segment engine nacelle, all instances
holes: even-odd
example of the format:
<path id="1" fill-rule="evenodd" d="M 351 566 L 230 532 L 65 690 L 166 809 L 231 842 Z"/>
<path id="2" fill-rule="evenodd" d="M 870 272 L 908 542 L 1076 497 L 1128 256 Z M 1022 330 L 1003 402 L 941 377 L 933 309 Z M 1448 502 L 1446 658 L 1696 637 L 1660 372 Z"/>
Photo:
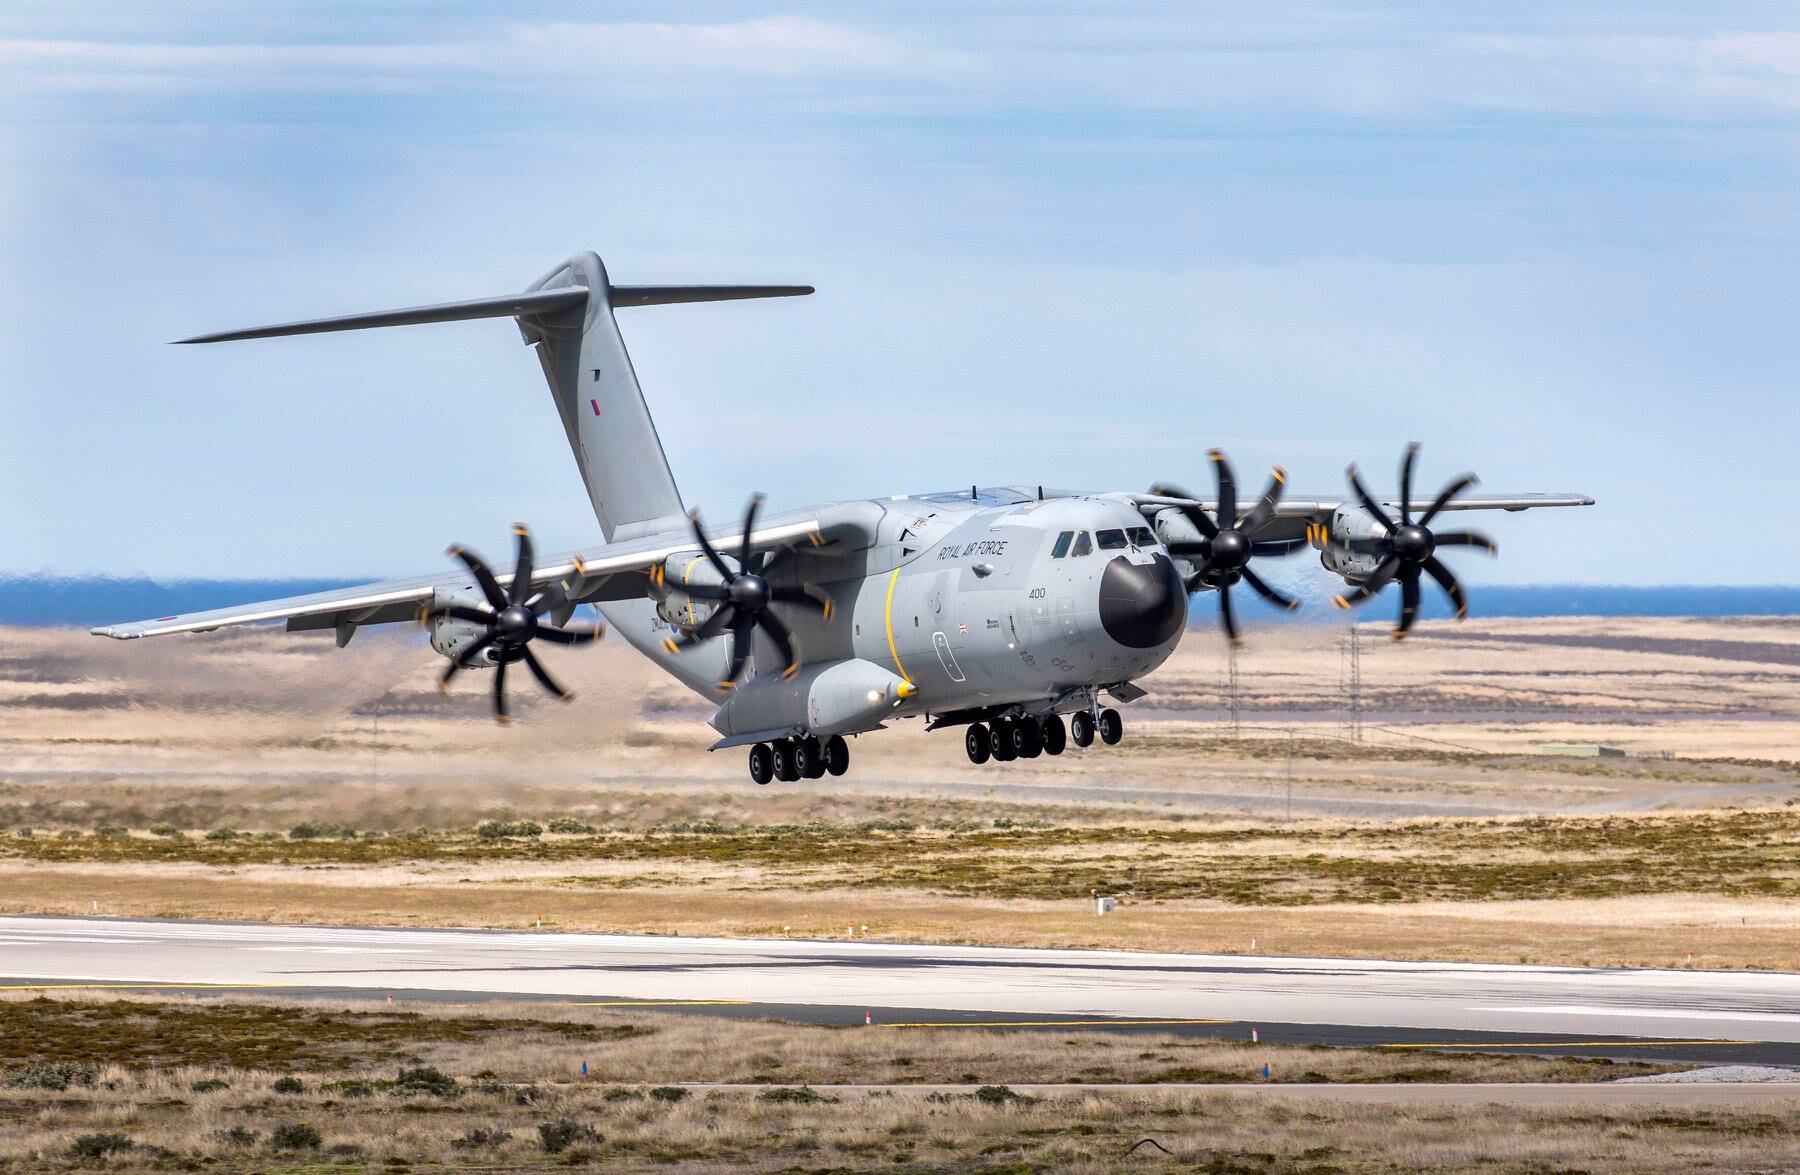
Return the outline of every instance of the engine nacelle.
<path id="1" fill-rule="evenodd" d="M 724 582 L 717 570 L 702 552 L 696 550 L 667 557 L 665 561 L 650 568 L 648 579 L 652 596 L 656 599 L 658 616 L 665 622 L 683 629 L 694 629 L 711 616 L 718 606 L 716 601 L 695 599 L 683 590 L 684 585 L 700 583 L 718 587 Z M 729 556 L 722 556 L 730 567 L 736 569 L 737 561 Z"/>
<path id="2" fill-rule="evenodd" d="M 480 624 L 448 617 L 439 617 L 428 622 L 429 638 L 433 650 L 448 659 L 455 660 L 474 643 L 487 634 L 487 628 Z M 486 609 L 486 600 L 467 592 L 439 590 L 433 594 L 432 608 L 456 605 Z M 492 647 L 474 659 L 465 668 L 492 667 Z"/>
<path id="3" fill-rule="evenodd" d="M 1364 509 L 1345 503 L 1335 509 L 1329 522 L 1315 529 L 1314 540 L 1319 546 L 1321 563 L 1328 570 L 1353 584 L 1359 584 L 1370 577 L 1383 559 L 1379 553 L 1360 553 L 1351 549 L 1350 541 L 1387 537 L 1387 528 Z"/>

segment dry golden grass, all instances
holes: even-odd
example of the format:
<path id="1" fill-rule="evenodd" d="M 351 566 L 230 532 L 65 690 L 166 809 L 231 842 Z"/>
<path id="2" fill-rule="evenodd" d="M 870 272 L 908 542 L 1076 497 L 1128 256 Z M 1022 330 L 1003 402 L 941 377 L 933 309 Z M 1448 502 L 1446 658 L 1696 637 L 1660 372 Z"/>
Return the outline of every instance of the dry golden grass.
<path id="1" fill-rule="evenodd" d="M 849 777 L 756 789 L 743 781 L 741 754 L 707 755 L 706 707 L 616 642 L 558 662 L 583 695 L 571 709 L 524 699 L 519 725 L 504 731 L 483 720 L 481 691 L 435 696 L 436 658 L 405 635 L 367 633 L 341 653 L 326 638 L 251 631 L 121 644 L 47 630 L 0 630 L 0 864 L 0 910 L 310 921 L 505 926 L 708 934 L 831 934 L 850 922 L 898 940 L 1240 951 L 1253 936 L 1278 953 L 1642 965 L 1799 967 L 1800 672 L 1795 623 L 1777 620 L 1542 620 L 1429 625 L 1403 647 L 1370 640 L 1364 660 L 1370 743 L 1340 741 L 1337 633 L 1301 628 L 1262 631 L 1242 660 L 1248 738 L 1221 737 L 1222 654 L 1211 631 L 1195 632 L 1129 713 L 1130 736 L 1121 747 L 976 769 L 952 734 L 923 735 L 916 721 L 856 743 Z M 600 841 L 480 842 L 465 833 L 481 820 L 575 818 L 607 833 Z M 293 843 L 198 840 L 216 826 L 281 833 L 304 820 L 382 832 L 384 839 Z M 1534 754 L 1545 740 L 1616 743 L 1649 757 L 1582 761 Z M 1094 889 L 1125 895 L 1118 915 L 1096 920 L 1086 897 Z M 90 831 L 106 824 L 139 830 L 130 842 L 96 842 Z M 162 821 L 190 832 L 185 844 L 142 835 Z M 1289 825 L 1286 727 L 1297 728 Z M 1525 813 L 1568 813 L 1568 820 L 1504 822 Z"/>
<path id="2" fill-rule="evenodd" d="M 1132 1167 L 1234 1171 L 1423 1169 L 1540 1170 L 1545 1162 L 1594 1170 L 1672 1170 L 1756 1160 L 1769 1168 L 1800 1160 L 1800 1101 L 1678 1111 L 1583 1104 L 1534 1111 L 1487 1105 L 1479 1085 L 1451 1105 L 1351 1104 L 1246 1094 L 1130 1090 L 1017 1097 L 1001 1086 L 1051 1081 L 1243 1082 L 1269 1063 L 1276 1081 L 1584 1081 L 1653 1068 L 1525 1057 L 1388 1054 L 1368 1050 L 1252 1048 L 1156 1035 L 889 1031 L 814 1028 L 528 1003 L 467 1008 L 116 997 L 62 996 L 0 999 L 0 1170 L 60 1170 L 100 1164 L 116 1169 L 447 1169 L 522 1170 L 569 1163 L 635 1171 L 673 1166 L 699 1170 L 1115 1170 L 1132 1144 L 1153 1136 L 1161 1147 L 1133 1155 Z M 840 1080 L 995 1086 L 981 1094 L 891 1090 L 807 1092 Z M 677 1088 L 680 1081 L 769 1083 L 763 1091 Z M 554 1154 L 541 1141 L 543 1128 L 573 1136 Z M 397 1089 L 402 1069 L 430 1069 Z"/>

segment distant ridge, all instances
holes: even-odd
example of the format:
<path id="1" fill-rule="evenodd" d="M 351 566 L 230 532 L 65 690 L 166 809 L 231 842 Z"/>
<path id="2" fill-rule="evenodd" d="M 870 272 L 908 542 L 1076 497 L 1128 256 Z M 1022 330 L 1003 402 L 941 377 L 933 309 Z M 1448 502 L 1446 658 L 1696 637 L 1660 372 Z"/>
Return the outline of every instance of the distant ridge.
<path id="1" fill-rule="evenodd" d="M 64 577 L 41 575 L 0 577 L 0 626 L 88 626 L 208 609 L 332 589 L 374 579 L 303 578 L 243 580 Z M 1701 586 L 1628 587 L 1596 585 L 1470 585 L 1471 609 L 1475 617 L 1617 616 L 1800 616 L 1800 586 L 1705 587 Z M 1306 607 L 1290 619 L 1269 608 L 1244 618 L 1256 624 L 1342 622 L 1345 617 L 1316 592 L 1304 592 Z M 1390 617 L 1396 606 L 1388 594 L 1356 611 L 1356 617 L 1372 621 Z M 1196 623 L 1215 622 L 1216 605 L 1210 593 L 1193 598 L 1192 614 Z M 1450 609 L 1433 593 L 1427 593 L 1423 615 L 1429 618 L 1447 617 Z"/>

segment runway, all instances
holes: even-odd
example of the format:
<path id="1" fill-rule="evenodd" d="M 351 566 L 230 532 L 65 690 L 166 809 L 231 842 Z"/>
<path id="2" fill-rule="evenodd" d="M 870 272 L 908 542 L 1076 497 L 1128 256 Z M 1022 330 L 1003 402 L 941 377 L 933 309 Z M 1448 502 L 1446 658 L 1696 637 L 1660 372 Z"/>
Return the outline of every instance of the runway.
<path id="1" fill-rule="evenodd" d="M 811 1021 L 947 1029 L 958 1026 L 1131 1027 L 1247 1038 L 1253 1026 L 1264 1040 L 1430 1048 L 1435 1046 L 1800 1065 L 1800 974 L 1598 969 L 1386 961 L 937 946 L 864 941 L 744 940 L 480 931 L 309 927 L 91 919 L 0 917 L 0 988 L 107 985 L 435 998 L 551 998 L 603 1007 L 660 1007 L 732 1015 L 775 1015 Z"/>

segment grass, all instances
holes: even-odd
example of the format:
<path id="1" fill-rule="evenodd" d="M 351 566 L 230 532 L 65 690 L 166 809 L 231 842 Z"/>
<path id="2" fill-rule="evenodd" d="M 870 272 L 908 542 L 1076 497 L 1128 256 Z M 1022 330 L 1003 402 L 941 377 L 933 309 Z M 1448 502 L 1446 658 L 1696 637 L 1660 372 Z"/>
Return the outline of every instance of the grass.
<path id="1" fill-rule="evenodd" d="M 1584 1082 L 1662 1068 L 1533 1057 L 1392 1054 L 1358 1049 L 1255 1047 L 1158 1035 L 894 1031 L 826 1028 L 536 1003 L 395 1010 L 388 1005 L 60 994 L 0 1001 L 0 1171 L 107 1169 L 292 1169 L 318 1163 L 339 1171 L 524 1170 L 571 1165 L 635 1171 L 681 1166 L 759 1171 L 933 1170 L 1002 1171 L 1114 1171 L 1134 1144 L 1156 1140 L 1131 1156 L 1133 1169 L 1242 1171 L 1398 1169 L 1540 1171 L 1549 1160 L 1590 1170 L 1682 1170 L 1709 1163 L 1774 1168 L 1800 1161 L 1800 1118 L 1787 1105 L 1770 1108 L 1512 1110 L 1485 1105 L 1478 1084 L 1456 1105 L 1355 1104 L 1175 1090 L 1019 1095 L 1010 1086 L 1075 1081 L 1251 1082 L 1269 1062 L 1277 1084 L 1408 1080 Z M 951 1091 L 814 1089 L 849 1082 L 959 1086 Z M 684 1082 L 763 1084 L 763 1090 L 705 1088 Z"/>
<path id="2" fill-rule="evenodd" d="M 1108 891 L 1143 901 L 1200 900 L 1247 906 L 1606 898 L 1624 895 L 1683 893 L 1778 899 L 1800 898 L 1800 808 L 1651 815 L 1303 824 L 1274 829 L 1264 825 L 1188 826 L 919 827 L 900 820 L 543 836 L 538 824 L 491 822 L 472 832 L 418 833 L 372 837 L 268 835 L 215 840 L 201 835 L 100 836 L 0 837 L 0 857 L 44 864 L 195 864 L 213 867 L 419 864 L 604 863 L 647 870 L 674 865 L 747 871 L 739 887 L 790 890 L 903 890 L 955 897 L 1068 900 Z"/>
<path id="3" fill-rule="evenodd" d="M 1396 1055 L 1376 1050 L 1248 1046 L 1149 1034 L 961 1031 L 941 1033 L 828 1028 L 582 1008 L 546 1003 L 398 1009 L 378 1004 L 77 995 L 0 998 L 0 1171 L 65 1170 L 102 1163 L 111 1169 L 286 1169 L 295 1163 L 327 1163 L 335 1170 L 531 1169 L 568 1164 L 641 1171 L 671 1164 L 767 1171 L 891 1169 L 1110 1170 L 1132 1144 L 1151 1136 L 1166 1150 L 1133 1158 L 1152 1169 L 1272 1170 L 1473 1165 L 1484 1131 L 1497 1148 L 1484 1170 L 1526 1170 L 1546 1145 L 1567 1145 L 1597 1170 L 1674 1157 L 1800 1154 L 1800 1128 L 1792 1116 L 1725 1109 L 1653 1113 L 1596 1109 L 1539 1115 L 1523 1155 L 1514 1117 L 1483 1108 L 1476 1085 L 1466 1108 L 1267 1103 L 1170 1090 L 1024 1097 L 1010 1085 L 1073 1082 L 1248 1082 L 1268 1063 L 1278 1084 L 1407 1080 L 1588 1082 L 1667 1067 L 1518 1056 Z M 814 1090 L 847 1082 L 961 1086 L 952 1092 Z M 764 1085 L 762 1091 L 710 1089 L 688 1083 Z"/>

